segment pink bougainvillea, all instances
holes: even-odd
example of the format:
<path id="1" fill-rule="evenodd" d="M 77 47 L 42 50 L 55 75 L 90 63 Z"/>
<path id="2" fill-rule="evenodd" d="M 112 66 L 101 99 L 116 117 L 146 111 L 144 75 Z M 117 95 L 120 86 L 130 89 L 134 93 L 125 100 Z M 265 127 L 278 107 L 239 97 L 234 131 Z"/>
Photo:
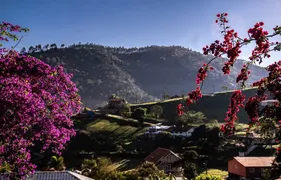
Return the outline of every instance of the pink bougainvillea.
<path id="1" fill-rule="evenodd" d="M 70 118 L 74 114 L 80 112 L 80 98 L 77 92 L 78 91 L 75 85 L 71 80 L 72 75 L 65 73 L 62 66 L 52 67 L 38 59 L 27 55 L 20 55 L 17 51 L 2 48 L 0 54 L 0 165 L 5 162 L 10 166 L 12 172 L 11 177 L 16 178 L 22 178 L 27 174 L 31 173 L 35 170 L 36 166 L 30 163 L 30 149 L 38 140 L 42 145 L 41 150 L 51 149 L 56 153 L 60 153 L 64 148 L 65 143 L 70 140 L 71 136 L 75 136 L 75 132 L 72 127 L 73 123 Z M 18 26 L 3 22 L 0 26 L 0 40 L 7 41 L 11 38 L 17 40 L 13 32 L 20 32 L 24 30 Z"/>

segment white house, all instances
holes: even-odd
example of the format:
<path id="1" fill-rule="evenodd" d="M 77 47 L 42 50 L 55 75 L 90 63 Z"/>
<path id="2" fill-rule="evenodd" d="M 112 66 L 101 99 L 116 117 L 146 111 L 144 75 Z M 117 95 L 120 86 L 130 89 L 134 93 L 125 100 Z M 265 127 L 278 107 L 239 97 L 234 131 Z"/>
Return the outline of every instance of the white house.
<path id="1" fill-rule="evenodd" d="M 192 136 L 193 131 L 194 133 L 195 127 L 189 126 L 183 127 L 179 127 L 173 126 L 175 127 L 171 127 L 168 129 L 166 130 L 169 132 L 174 136 L 183 137 L 188 137 Z"/>
<path id="2" fill-rule="evenodd" d="M 147 135 L 155 135 L 170 128 L 172 126 L 165 126 L 160 124 L 155 126 L 150 127 L 148 131 L 143 134 Z"/>

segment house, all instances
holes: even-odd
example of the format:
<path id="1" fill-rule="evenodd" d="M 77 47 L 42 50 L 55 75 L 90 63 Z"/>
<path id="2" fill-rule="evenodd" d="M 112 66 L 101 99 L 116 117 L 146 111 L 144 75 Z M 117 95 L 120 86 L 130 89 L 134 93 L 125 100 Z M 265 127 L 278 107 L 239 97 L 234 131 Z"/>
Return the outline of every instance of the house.
<path id="1" fill-rule="evenodd" d="M 26 177 L 26 180 L 94 180 L 94 179 L 84 176 L 75 172 L 69 171 L 37 171 L 32 175 L 30 175 Z M 7 174 L 4 174 L 0 175 L 0 180 L 9 180 L 9 175 Z"/>
<path id="2" fill-rule="evenodd" d="M 153 137 L 159 133 L 164 131 L 170 128 L 172 126 L 167 126 L 159 124 L 154 126 L 153 126 L 149 128 L 147 132 L 144 133 L 144 135 L 149 137 Z"/>
<path id="3" fill-rule="evenodd" d="M 127 103 L 126 102 L 124 99 L 118 98 L 113 98 L 109 99 L 108 103 L 108 107 L 111 108 L 119 108 L 123 106 L 123 105 Z"/>
<path id="4" fill-rule="evenodd" d="M 228 161 L 228 167 L 229 179 L 250 179 L 261 178 L 262 176 L 263 170 L 267 169 L 271 169 L 273 166 L 273 162 L 275 158 L 276 157 L 234 157 L 232 160 Z"/>
<path id="5" fill-rule="evenodd" d="M 171 127 L 165 131 L 167 131 L 170 132 L 173 136 L 178 137 L 176 136 L 181 137 L 188 137 L 192 136 L 192 134 L 195 129 L 195 127 L 191 126 L 184 126 L 186 127 L 178 126 L 175 126 Z"/>
<path id="6" fill-rule="evenodd" d="M 180 159 L 181 161 L 181 157 L 180 157 L 176 154 L 170 150 L 168 149 L 158 147 L 156 150 L 155 150 L 144 159 L 144 161 L 152 162 L 156 165 L 158 169 L 163 170 L 164 170 L 165 173 L 171 173 L 177 175 L 181 174 L 182 172 L 182 167 L 178 166 L 180 165 L 175 165 Z"/>

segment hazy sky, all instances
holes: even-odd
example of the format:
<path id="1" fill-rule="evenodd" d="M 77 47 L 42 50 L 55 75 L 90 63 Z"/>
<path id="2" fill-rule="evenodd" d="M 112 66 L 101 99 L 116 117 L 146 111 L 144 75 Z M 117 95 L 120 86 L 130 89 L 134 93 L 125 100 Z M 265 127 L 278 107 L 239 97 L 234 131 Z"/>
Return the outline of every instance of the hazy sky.
<path id="1" fill-rule="evenodd" d="M 56 0 L 4 0 L 1 4 L 1 13 L 0 20 L 6 21 L 26 27 L 30 28 L 31 31 L 25 36 L 19 47 L 27 47 L 31 45 L 53 43 L 70 45 L 71 44 L 81 42 L 90 42 L 98 44 L 113 46 L 136 47 L 151 45 L 179 45 L 193 49 L 201 52 L 202 47 L 212 42 L 220 37 L 219 29 L 217 29 L 215 23 L 216 14 L 222 12 L 228 12 L 232 27 L 236 29 L 241 36 L 245 36 L 248 28 L 253 26 L 255 22 L 261 21 L 265 21 L 265 27 L 271 32 L 273 27 L 281 23 L 280 13 L 281 11 L 281 0 L 173 0 Z M 263 65 L 267 65 L 271 62 L 281 59 L 279 53 L 275 53 L 271 60 L 267 60 Z M 250 49 L 246 48 L 243 52 L 243 58 L 247 58 L 250 53 Z"/>

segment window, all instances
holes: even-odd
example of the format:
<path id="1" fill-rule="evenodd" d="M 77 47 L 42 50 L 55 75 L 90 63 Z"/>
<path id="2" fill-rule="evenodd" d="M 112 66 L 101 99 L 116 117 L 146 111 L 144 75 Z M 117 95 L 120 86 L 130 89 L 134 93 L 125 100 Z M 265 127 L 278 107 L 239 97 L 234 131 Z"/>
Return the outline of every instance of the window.
<path id="1" fill-rule="evenodd" d="M 235 167 L 236 170 L 238 168 L 236 164 Z"/>
<path id="2" fill-rule="evenodd" d="M 252 173 L 256 172 L 255 171 L 255 169 L 253 168 L 249 168 L 249 172 Z"/>

